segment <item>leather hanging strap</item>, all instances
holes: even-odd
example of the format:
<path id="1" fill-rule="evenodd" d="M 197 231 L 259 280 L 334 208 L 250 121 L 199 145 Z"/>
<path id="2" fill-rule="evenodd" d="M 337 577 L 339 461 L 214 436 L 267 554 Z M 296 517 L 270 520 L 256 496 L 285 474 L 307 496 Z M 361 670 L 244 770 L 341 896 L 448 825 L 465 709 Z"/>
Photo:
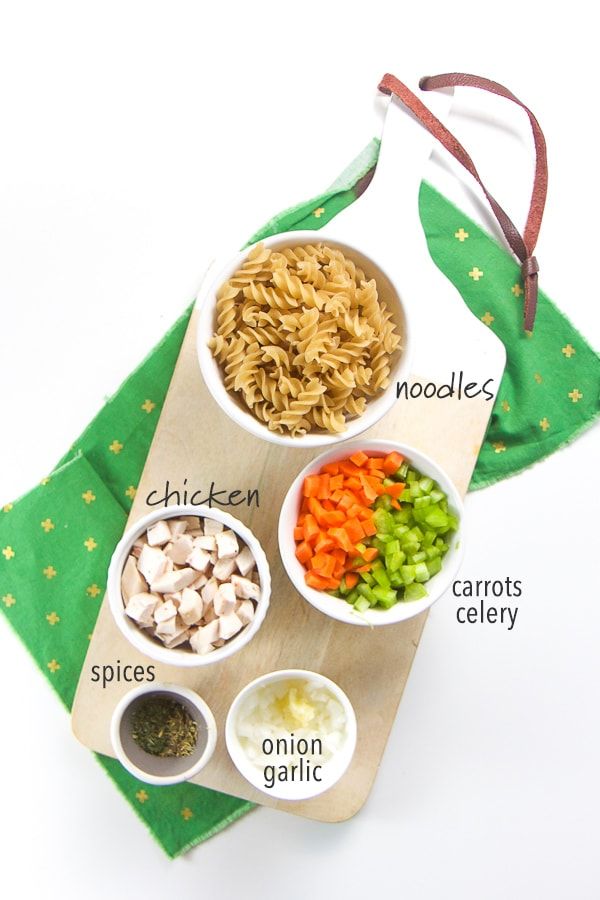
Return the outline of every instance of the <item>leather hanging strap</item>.
<path id="1" fill-rule="evenodd" d="M 385 74 L 378 87 L 384 94 L 394 94 L 450 153 L 464 166 L 480 185 L 496 217 L 510 247 L 520 261 L 525 290 L 524 313 L 524 329 L 529 332 L 533 331 L 537 304 L 538 280 L 538 262 L 533 254 L 539 233 L 546 199 L 548 177 L 545 139 L 539 124 L 532 112 L 506 88 L 496 82 L 477 76 L 459 73 L 450 73 L 422 78 L 419 86 L 424 90 L 461 86 L 474 87 L 488 91 L 510 100 L 520 106 L 528 115 L 532 129 L 536 153 L 535 176 L 527 222 L 522 236 L 508 215 L 486 188 L 470 156 L 455 137 L 405 84 L 391 74 Z"/>

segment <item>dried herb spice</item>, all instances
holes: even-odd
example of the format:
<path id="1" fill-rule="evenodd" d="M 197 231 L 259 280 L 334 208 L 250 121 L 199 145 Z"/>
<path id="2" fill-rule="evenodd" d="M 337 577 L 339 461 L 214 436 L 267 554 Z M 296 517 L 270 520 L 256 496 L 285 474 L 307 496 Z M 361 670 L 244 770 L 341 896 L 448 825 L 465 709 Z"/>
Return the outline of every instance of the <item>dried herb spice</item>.
<path id="1" fill-rule="evenodd" d="M 191 755 L 197 744 L 197 724 L 183 704 L 167 696 L 151 696 L 139 703 L 132 716 L 132 737 L 141 749 L 150 754 L 161 757 L 183 757 Z"/>

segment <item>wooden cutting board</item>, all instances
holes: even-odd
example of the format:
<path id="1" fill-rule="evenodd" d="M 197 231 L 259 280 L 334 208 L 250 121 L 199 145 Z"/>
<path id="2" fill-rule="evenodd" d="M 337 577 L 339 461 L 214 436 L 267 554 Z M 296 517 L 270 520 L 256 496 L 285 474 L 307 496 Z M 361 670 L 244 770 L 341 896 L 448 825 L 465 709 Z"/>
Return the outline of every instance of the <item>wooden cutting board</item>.
<path id="1" fill-rule="evenodd" d="M 204 496 L 214 481 L 216 490 L 259 490 L 260 508 L 237 507 L 229 510 L 251 528 L 262 543 L 270 563 L 273 581 L 270 610 L 260 631 L 248 645 L 228 660 L 194 670 L 156 664 L 156 679 L 193 687 L 208 703 L 215 716 L 219 734 L 216 752 L 207 767 L 193 780 L 199 784 L 265 805 L 322 821 L 343 821 L 357 812 L 365 802 L 377 772 L 426 619 L 426 613 L 398 625 L 369 630 L 339 623 L 319 613 L 298 595 L 287 578 L 278 554 L 277 525 L 279 510 L 287 488 L 300 469 L 319 452 L 277 446 L 251 436 L 231 422 L 216 405 L 201 379 L 195 345 L 196 317 L 194 313 L 187 332 L 132 509 L 128 527 L 149 510 L 144 500 L 152 490 L 163 491 L 167 479 L 173 488 L 201 489 Z M 358 744 L 352 764 L 338 784 L 321 796 L 302 802 L 280 802 L 252 788 L 232 765 L 225 746 L 224 723 L 229 706 L 240 689 L 257 676 L 278 669 L 296 667 L 317 670 L 337 682 L 349 696 L 358 717 Z M 401 400 L 367 436 L 405 441 L 434 458 L 446 471 L 462 494 L 466 492 L 493 405 L 478 398 L 473 400 Z M 75 736 L 92 750 L 114 757 L 109 736 L 110 719 L 116 703 L 134 685 L 113 682 L 105 688 L 90 679 L 93 665 L 152 663 L 127 642 L 115 625 L 105 598 L 96 624 L 74 702 L 72 721 Z M 493 378 L 497 391 L 504 366 L 504 350 L 495 336 L 473 317 L 467 317 L 453 338 L 457 360 L 473 379 Z"/>

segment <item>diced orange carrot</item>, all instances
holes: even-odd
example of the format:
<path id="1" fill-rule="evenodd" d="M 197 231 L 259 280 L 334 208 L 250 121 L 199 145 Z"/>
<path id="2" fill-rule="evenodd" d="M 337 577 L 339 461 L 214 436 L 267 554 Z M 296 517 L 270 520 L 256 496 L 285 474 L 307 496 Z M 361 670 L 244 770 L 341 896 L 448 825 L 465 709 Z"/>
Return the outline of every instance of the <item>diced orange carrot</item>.
<path id="1" fill-rule="evenodd" d="M 355 587 L 358 583 L 359 579 L 359 575 L 352 572 L 348 572 L 344 577 L 346 588 L 349 590 Z"/>
<path id="2" fill-rule="evenodd" d="M 331 552 L 331 554 L 338 563 L 345 564 L 346 560 L 347 555 L 345 551 L 339 547 L 335 547 Z"/>
<path id="3" fill-rule="evenodd" d="M 339 471 L 346 476 L 351 477 L 359 474 L 361 469 L 349 460 L 344 460 L 339 463 Z"/>
<path id="4" fill-rule="evenodd" d="M 369 500 L 369 505 L 376 500 L 378 495 L 372 484 L 371 484 L 369 479 L 363 475 L 360 475 L 360 480 L 363 492 L 365 496 Z"/>
<path id="5" fill-rule="evenodd" d="M 356 502 L 356 498 L 351 492 L 345 491 L 342 497 L 338 503 L 338 507 L 342 510 L 347 512 Z"/>
<path id="6" fill-rule="evenodd" d="M 334 527 L 343 524 L 346 518 L 345 514 L 340 510 L 324 510 L 321 517 L 325 526 L 330 527 Z"/>
<path id="7" fill-rule="evenodd" d="M 384 491 L 395 499 L 399 498 L 403 492 L 405 488 L 405 484 L 400 482 L 385 486 L 384 487 Z"/>
<path id="8" fill-rule="evenodd" d="M 309 513 L 306 516 L 303 526 L 304 536 L 304 540 L 309 543 L 316 541 L 320 534 L 320 530 L 316 520 L 313 515 Z"/>
<path id="9" fill-rule="evenodd" d="M 294 539 L 297 541 L 303 541 L 304 537 L 304 530 L 301 523 L 294 528 Z"/>
<path id="10" fill-rule="evenodd" d="M 305 583 L 310 586 L 318 590 L 325 590 L 329 589 L 329 579 L 322 577 L 311 571 L 305 573 Z"/>
<path id="11" fill-rule="evenodd" d="M 312 497 L 316 497 L 319 491 L 320 481 L 320 475 L 310 475 L 305 478 L 303 486 L 303 495 L 308 498 Z"/>
<path id="12" fill-rule="evenodd" d="M 335 504 L 329 499 L 320 499 L 321 504 L 324 510 L 331 510 L 335 509 Z"/>
<path id="13" fill-rule="evenodd" d="M 375 535 L 377 533 L 377 529 L 371 515 L 371 517 L 362 521 L 362 525 L 365 536 L 368 537 Z"/>
<path id="14" fill-rule="evenodd" d="M 405 458 L 399 453 L 394 451 L 386 456 L 384 460 L 383 467 L 385 474 L 389 476 L 395 473 L 402 464 Z"/>
<path id="15" fill-rule="evenodd" d="M 370 563 L 359 567 L 354 568 L 352 571 L 357 573 L 361 573 L 370 571 L 371 567 Z"/>
<path id="16" fill-rule="evenodd" d="M 392 508 L 399 510 L 401 509 L 401 505 L 399 501 L 395 499 L 392 499 L 391 504 Z"/>
<path id="17" fill-rule="evenodd" d="M 355 503 L 347 510 L 348 518 L 360 518 L 365 511 L 365 507 L 361 504 Z"/>
<path id="18" fill-rule="evenodd" d="M 312 556 L 312 549 L 307 542 L 302 542 L 297 546 L 295 554 L 297 559 L 304 565 L 308 563 Z"/>
<path id="19" fill-rule="evenodd" d="M 330 476 L 328 473 L 320 474 L 320 481 L 317 496 L 318 500 L 324 500 L 329 498 L 330 492 Z"/>
<path id="20" fill-rule="evenodd" d="M 343 526 L 353 544 L 361 541 L 364 536 L 364 531 L 361 524 L 358 519 L 354 518 L 348 520 Z"/>
<path id="21" fill-rule="evenodd" d="M 339 547 L 340 547 L 348 553 L 354 553 L 354 546 L 346 530 L 342 527 L 337 527 L 329 529 L 329 534 Z"/>
<path id="22" fill-rule="evenodd" d="M 341 474 L 330 477 L 329 485 L 331 491 L 341 490 L 343 487 L 344 476 Z"/>
<path id="23" fill-rule="evenodd" d="M 336 561 L 330 554 L 322 553 L 318 553 L 311 559 L 311 569 L 319 575 L 326 578 L 332 577 L 335 569 Z"/>
<path id="24" fill-rule="evenodd" d="M 359 451 L 350 456 L 350 460 L 358 467 L 363 467 L 367 462 L 369 458 L 363 451 Z"/>
<path id="25" fill-rule="evenodd" d="M 365 551 L 363 551 L 361 555 L 364 560 L 368 563 L 373 561 L 378 555 L 378 551 L 376 547 L 367 547 Z"/>
<path id="26" fill-rule="evenodd" d="M 336 546 L 333 540 L 324 530 L 316 541 L 314 546 L 316 553 L 328 552 L 334 549 Z"/>
<path id="27" fill-rule="evenodd" d="M 338 463 L 330 463 L 323 466 L 321 470 L 323 474 L 324 473 L 334 476 L 338 475 L 339 471 L 339 467 Z"/>

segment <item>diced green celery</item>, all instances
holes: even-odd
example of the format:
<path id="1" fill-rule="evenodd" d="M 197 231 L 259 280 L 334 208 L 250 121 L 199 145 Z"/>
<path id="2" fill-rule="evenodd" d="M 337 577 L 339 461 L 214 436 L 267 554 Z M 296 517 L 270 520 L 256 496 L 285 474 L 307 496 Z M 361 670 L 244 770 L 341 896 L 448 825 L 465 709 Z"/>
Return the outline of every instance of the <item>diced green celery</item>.
<path id="1" fill-rule="evenodd" d="M 404 584 L 408 585 L 415 580 L 416 570 L 416 566 L 408 564 L 410 565 L 402 565 L 400 571 Z"/>
<path id="2" fill-rule="evenodd" d="M 372 572 L 374 578 L 377 583 L 377 585 L 386 589 L 390 589 L 390 582 L 388 574 L 385 568 L 381 568 L 379 569 L 373 569 Z M 373 587 L 373 592 L 376 593 L 376 586 Z"/>
<path id="3" fill-rule="evenodd" d="M 367 548 L 365 543 L 361 542 L 360 542 L 355 545 L 360 554 L 363 554 Z"/>
<path id="4" fill-rule="evenodd" d="M 385 553 L 386 557 L 392 554 L 392 553 L 396 553 L 400 551 L 400 542 L 397 538 L 392 540 L 388 542 L 387 541 Z"/>
<path id="5" fill-rule="evenodd" d="M 354 557 L 351 562 L 351 567 L 353 568 L 357 568 L 366 565 L 366 561 L 361 557 Z"/>
<path id="6" fill-rule="evenodd" d="M 353 604 L 355 609 L 359 612 L 365 612 L 369 609 L 371 604 L 369 602 L 365 597 L 359 597 Z"/>
<path id="7" fill-rule="evenodd" d="M 344 597 L 348 594 L 350 589 L 347 587 L 346 583 L 345 578 L 342 577 L 338 591 L 341 596 Z"/>
<path id="8" fill-rule="evenodd" d="M 416 472 L 410 468 L 407 471 L 406 476 L 406 480 L 408 484 L 411 484 L 418 480 L 418 476 Z"/>
<path id="9" fill-rule="evenodd" d="M 427 496 L 416 497 L 414 504 L 414 509 L 420 509 L 424 507 L 428 506 L 432 503 L 432 499 L 430 495 L 425 495 Z"/>
<path id="10" fill-rule="evenodd" d="M 399 571 L 391 573 L 390 577 L 390 581 L 392 588 L 397 589 L 403 587 L 404 583 L 401 576 Z"/>
<path id="11" fill-rule="evenodd" d="M 406 479 L 409 469 L 408 463 L 404 462 L 399 468 L 396 473 L 396 477 L 400 479 Z"/>
<path id="12" fill-rule="evenodd" d="M 434 505 L 429 508 L 425 517 L 425 522 L 430 526 L 437 529 L 442 528 L 448 528 L 448 516 L 438 505 Z"/>
<path id="13" fill-rule="evenodd" d="M 371 545 L 377 549 L 380 553 L 384 553 L 386 544 L 377 537 L 373 537 L 371 540 Z"/>
<path id="14" fill-rule="evenodd" d="M 404 563 L 406 556 L 401 550 L 390 555 L 386 556 L 386 562 L 388 573 L 398 572 L 402 563 Z"/>
<path id="15" fill-rule="evenodd" d="M 418 562 L 415 567 L 415 581 L 420 582 L 424 582 L 428 580 L 430 576 L 427 564 L 423 562 Z"/>
<path id="16" fill-rule="evenodd" d="M 409 602 L 419 600 L 427 596 L 427 592 L 422 584 L 414 583 L 407 585 L 404 592 L 403 600 Z"/>
<path id="17" fill-rule="evenodd" d="M 438 547 L 432 546 L 428 546 L 425 551 L 426 556 L 427 560 L 431 560 L 435 558 L 440 558 L 441 552 Z"/>
<path id="18" fill-rule="evenodd" d="M 406 554 L 407 558 L 411 557 L 411 556 L 420 551 L 420 543 L 407 543 L 402 545 L 402 551 Z"/>
<path id="19" fill-rule="evenodd" d="M 410 487 L 409 492 L 410 497 L 414 500 L 415 499 L 422 496 L 423 492 L 422 492 L 418 482 L 413 482 Z"/>
<path id="20" fill-rule="evenodd" d="M 433 545 L 437 536 L 437 534 L 433 529 L 429 529 L 425 531 L 425 532 L 422 544 L 425 547 L 429 547 Z"/>
<path id="21" fill-rule="evenodd" d="M 373 589 L 365 583 L 359 583 L 357 586 L 358 593 L 363 597 L 364 597 L 368 600 L 370 605 L 375 606 L 378 602 Z"/>
<path id="22" fill-rule="evenodd" d="M 349 603 L 353 604 L 359 599 L 360 595 L 356 587 L 347 594 L 345 599 Z"/>
<path id="23" fill-rule="evenodd" d="M 429 559 L 426 563 L 430 578 L 432 577 L 440 571 L 442 566 L 442 561 L 439 556 L 434 558 Z"/>
<path id="24" fill-rule="evenodd" d="M 456 531 L 458 528 L 458 518 L 453 514 L 448 514 L 448 522 L 450 529 Z"/>
<path id="25" fill-rule="evenodd" d="M 420 489 L 425 493 L 429 493 L 432 489 L 434 485 L 433 479 L 429 477 L 425 476 L 420 479 L 419 484 Z"/>
<path id="26" fill-rule="evenodd" d="M 379 496 L 375 502 L 375 506 L 376 510 L 382 510 L 387 511 L 391 509 L 391 503 L 392 499 L 389 494 L 383 494 Z"/>
<path id="27" fill-rule="evenodd" d="M 379 604 L 387 608 L 393 605 L 397 602 L 397 594 L 393 589 L 380 586 L 373 587 L 373 593 L 376 597 Z"/>
<path id="28" fill-rule="evenodd" d="M 372 586 L 375 582 L 375 580 L 373 576 L 370 572 L 364 572 L 360 573 L 361 578 L 364 582 L 370 586 Z"/>
<path id="29" fill-rule="evenodd" d="M 413 554 L 408 561 L 412 564 L 416 564 L 422 562 L 426 560 L 426 555 L 425 551 L 419 551 Z"/>
<path id="30" fill-rule="evenodd" d="M 394 534 L 396 537 L 400 537 L 409 531 L 408 525 L 404 524 L 400 524 L 395 526 L 394 530 Z M 396 519 L 397 522 L 397 517 Z M 397 516 L 397 512 L 396 515 Z"/>
<path id="31" fill-rule="evenodd" d="M 388 477 L 384 478 L 383 483 L 384 486 L 390 486 L 394 484 L 395 482 L 390 478 L 386 478 Z"/>
<path id="32" fill-rule="evenodd" d="M 382 534 L 392 534 L 395 523 L 393 516 L 387 511 L 383 509 L 377 509 L 374 514 L 373 518 L 375 526 L 377 530 L 378 537 Z M 391 500 L 388 495 L 383 495 L 386 496 Z"/>
<path id="33" fill-rule="evenodd" d="M 435 489 L 430 492 L 430 496 L 433 503 L 438 503 L 446 498 L 442 491 L 438 489 Z"/>

